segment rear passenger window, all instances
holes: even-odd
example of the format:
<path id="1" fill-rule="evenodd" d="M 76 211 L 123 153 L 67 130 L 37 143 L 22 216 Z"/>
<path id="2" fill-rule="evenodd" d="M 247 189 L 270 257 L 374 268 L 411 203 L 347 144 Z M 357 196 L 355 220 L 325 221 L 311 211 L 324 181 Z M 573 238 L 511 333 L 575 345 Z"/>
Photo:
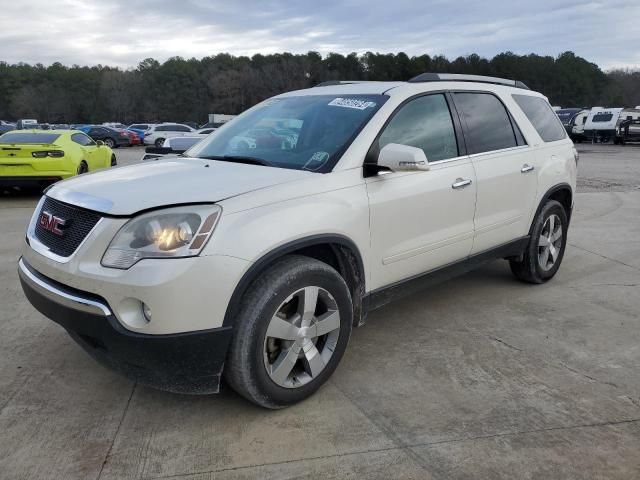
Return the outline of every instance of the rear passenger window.
<path id="1" fill-rule="evenodd" d="M 468 149 L 470 154 L 474 154 L 516 147 L 518 144 L 510 118 L 504 106 L 498 98 L 491 94 L 485 93 L 454 93 L 455 102 L 463 121 L 467 127 L 465 134 Z"/>
<path id="2" fill-rule="evenodd" d="M 379 141 L 379 149 L 390 143 L 394 143 L 421 148 L 430 162 L 451 158 L 459 156 L 452 118 L 444 95 L 440 94 L 423 96 L 411 101 L 401 108 L 393 117 L 381 135 Z"/>
<path id="3" fill-rule="evenodd" d="M 566 138 L 566 131 L 548 103 L 543 98 L 526 95 L 513 95 L 513 98 L 525 114 L 536 130 L 544 142 L 552 142 Z"/>

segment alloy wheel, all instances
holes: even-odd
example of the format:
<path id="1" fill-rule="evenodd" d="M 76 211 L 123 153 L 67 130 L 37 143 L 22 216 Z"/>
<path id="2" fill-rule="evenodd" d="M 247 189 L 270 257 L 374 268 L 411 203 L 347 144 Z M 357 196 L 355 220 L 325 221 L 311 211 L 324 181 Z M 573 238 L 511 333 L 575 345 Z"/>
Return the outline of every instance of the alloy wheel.
<path id="1" fill-rule="evenodd" d="M 538 258 L 539 266 L 545 271 L 549 271 L 555 264 L 561 251 L 563 230 L 562 223 L 558 215 L 552 214 L 546 219 L 541 232 L 538 243 Z"/>
<path id="2" fill-rule="evenodd" d="M 308 383 L 319 376 L 328 364 L 336 348 L 340 331 L 340 316 L 335 298 L 326 290 L 316 286 L 308 286 L 293 293 L 279 306 L 269 323 L 264 340 L 263 355 L 264 365 L 269 376 L 277 385 L 287 388 L 298 388 Z"/>

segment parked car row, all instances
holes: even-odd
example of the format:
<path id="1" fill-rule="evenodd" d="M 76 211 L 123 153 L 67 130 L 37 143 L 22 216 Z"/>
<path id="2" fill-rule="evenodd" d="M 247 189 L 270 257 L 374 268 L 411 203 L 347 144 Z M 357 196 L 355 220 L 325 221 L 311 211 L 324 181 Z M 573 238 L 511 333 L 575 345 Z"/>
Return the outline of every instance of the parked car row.
<path id="1" fill-rule="evenodd" d="M 577 143 L 588 141 L 595 143 L 607 143 L 622 144 L 640 141 L 640 105 L 633 108 L 611 108 L 598 106 L 590 108 L 569 108 L 556 110 L 556 114 L 560 119 L 572 140 Z"/>

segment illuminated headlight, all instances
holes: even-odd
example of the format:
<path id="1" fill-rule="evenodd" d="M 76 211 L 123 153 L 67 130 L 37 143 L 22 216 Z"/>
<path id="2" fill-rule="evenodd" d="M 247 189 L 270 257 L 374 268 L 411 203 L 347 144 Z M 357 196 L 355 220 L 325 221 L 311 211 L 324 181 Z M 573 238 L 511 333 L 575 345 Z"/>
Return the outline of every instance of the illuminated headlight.
<path id="1" fill-rule="evenodd" d="M 217 205 L 194 205 L 153 211 L 132 219 L 123 226 L 114 237 L 102 258 L 102 265 L 109 268 L 127 269 L 143 258 L 173 258 L 188 257 L 198 255 L 213 232 L 221 213 L 221 208 Z"/>

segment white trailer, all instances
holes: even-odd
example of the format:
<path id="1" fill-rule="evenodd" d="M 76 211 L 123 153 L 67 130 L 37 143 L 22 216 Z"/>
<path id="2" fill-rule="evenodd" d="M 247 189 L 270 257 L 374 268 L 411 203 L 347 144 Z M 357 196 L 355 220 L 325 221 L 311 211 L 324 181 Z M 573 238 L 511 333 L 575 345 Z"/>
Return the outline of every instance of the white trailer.
<path id="1" fill-rule="evenodd" d="M 613 108 L 593 107 L 590 112 L 585 123 L 584 130 L 584 134 L 586 138 L 594 143 L 606 143 L 615 139 L 616 133 L 616 126 L 620 113 L 624 108 Z"/>
<path id="2" fill-rule="evenodd" d="M 237 115 L 221 114 L 213 113 L 215 114 L 209 114 L 208 117 L 208 122 L 211 123 L 218 124 L 222 124 L 227 122 L 233 119 Z"/>

